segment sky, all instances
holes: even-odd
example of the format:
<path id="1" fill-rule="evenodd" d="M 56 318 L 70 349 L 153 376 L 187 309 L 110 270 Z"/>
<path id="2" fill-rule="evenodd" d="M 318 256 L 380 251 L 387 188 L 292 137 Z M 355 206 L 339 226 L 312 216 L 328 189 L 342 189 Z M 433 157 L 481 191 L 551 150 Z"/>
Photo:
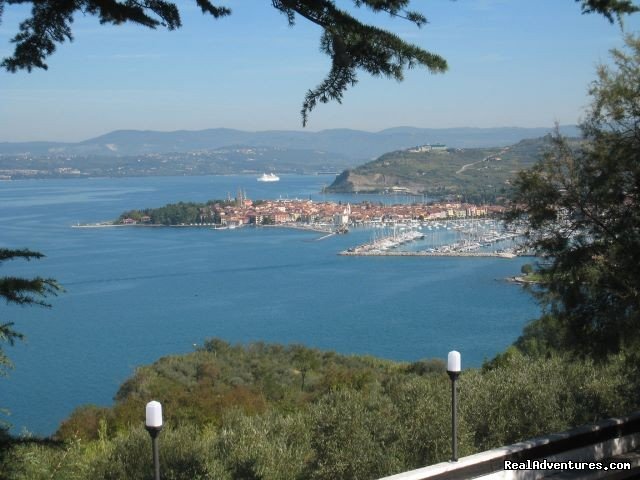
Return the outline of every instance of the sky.
<path id="1" fill-rule="evenodd" d="M 305 92 L 322 81 L 331 61 L 319 49 L 320 29 L 300 17 L 293 28 L 268 0 L 219 0 L 212 3 L 232 8 L 232 16 L 217 20 L 202 14 L 193 1 L 177 0 L 184 26 L 177 31 L 151 30 L 137 25 L 103 26 L 93 17 L 76 16 L 73 26 L 74 42 L 61 44 L 48 61 L 49 69 L 13 74 L 0 70 L 0 141 L 80 141 L 119 129 L 174 131 L 225 127 L 251 131 L 270 130 L 303 130 L 300 111 Z M 359 73 L 359 83 L 345 94 L 343 103 L 321 104 L 312 112 L 306 131 L 345 128 L 373 131 L 399 126 L 434 128 L 459 127 L 546 127 L 555 124 L 578 124 L 589 103 L 588 89 L 598 64 L 610 62 L 609 50 L 623 47 L 623 30 L 599 15 L 581 15 L 580 5 L 572 0 L 413 0 L 411 7 L 424 13 L 430 23 L 420 29 L 405 21 L 359 9 L 351 9 L 365 21 L 393 31 L 406 40 L 443 57 L 449 62 L 449 72 L 434 75 L 422 68 L 407 72 L 403 83 Z M 12 54 L 11 40 L 28 11 L 24 6 L 6 5 L 0 29 L 0 58 Z M 639 31 L 640 15 L 624 19 L 625 33 Z M 339 6 L 351 7 L 353 0 L 335 0 Z"/>

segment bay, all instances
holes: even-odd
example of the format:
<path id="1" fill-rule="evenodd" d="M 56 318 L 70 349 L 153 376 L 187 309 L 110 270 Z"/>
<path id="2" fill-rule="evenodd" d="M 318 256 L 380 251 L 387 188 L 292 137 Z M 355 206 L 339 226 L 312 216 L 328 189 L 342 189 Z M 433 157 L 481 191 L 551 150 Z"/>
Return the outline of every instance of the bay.
<path id="1" fill-rule="evenodd" d="M 275 228 L 223 230 L 180 228 L 71 228 L 72 224 L 110 220 L 129 209 L 161 206 L 171 202 L 233 197 L 240 188 L 252 199 L 305 198 L 353 202 L 367 200 L 391 203 L 410 199 L 378 196 L 323 196 L 320 191 L 333 177 L 283 175 L 280 182 L 258 184 L 253 176 L 163 177 L 71 180 L 32 180 L 0 182 L 0 247 L 29 248 L 48 255 L 43 260 L 4 262 L 0 275 L 56 277 L 66 292 L 50 300 L 53 308 L 3 306 L 0 321 L 15 321 L 17 329 L 27 335 L 27 341 L 5 349 L 16 365 L 7 378 L 0 379 L 0 406 L 8 409 L 15 434 L 24 430 L 42 435 L 51 434 L 76 406 L 88 403 L 110 405 L 119 385 L 140 365 L 152 362 L 163 356 L 188 352 L 209 337 L 218 337 L 234 343 L 255 341 L 297 343 L 347 354 L 368 354 L 405 362 L 434 357 L 444 358 L 450 349 L 460 350 L 464 367 L 477 367 L 516 340 L 526 322 L 540 313 L 537 306 L 521 288 L 503 280 L 518 273 L 525 260 L 486 258 L 340 257 L 337 252 L 369 240 L 371 231 L 359 230 L 318 241 L 319 234 Z"/>

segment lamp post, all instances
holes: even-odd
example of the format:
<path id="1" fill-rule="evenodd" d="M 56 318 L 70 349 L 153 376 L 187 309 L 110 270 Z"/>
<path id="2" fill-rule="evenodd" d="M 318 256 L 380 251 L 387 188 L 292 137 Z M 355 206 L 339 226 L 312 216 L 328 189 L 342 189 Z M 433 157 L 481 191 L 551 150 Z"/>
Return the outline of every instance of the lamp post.
<path id="1" fill-rule="evenodd" d="M 163 421 L 162 418 L 162 409 L 161 404 L 157 401 L 152 401 L 146 404 L 146 411 L 145 426 L 151 437 L 152 441 L 154 472 L 154 480 L 160 480 L 159 450 L 158 447 L 158 436 L 162 428 Z"/>
<path id="2" fill-rule="evenodd" d="M 451 380 L 452 390 L 452 455 L 451 462 L 457 462 L 458 458 L 457 451 L 457 401 L 456 382 L 461 370 L 461 357 L 459 352 L 454 350 L 448 353 L 447 372 Z"/>

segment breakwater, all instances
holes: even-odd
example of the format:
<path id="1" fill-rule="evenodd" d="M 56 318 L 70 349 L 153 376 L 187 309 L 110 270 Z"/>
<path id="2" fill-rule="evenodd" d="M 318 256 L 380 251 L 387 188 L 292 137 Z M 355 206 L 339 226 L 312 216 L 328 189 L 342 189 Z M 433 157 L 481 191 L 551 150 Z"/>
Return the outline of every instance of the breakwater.
<path id="1" fill-rule="evenodd" d="M 71 228 L 122 228 L 124 227 L 131 228 L 205 228 L 215 230 L 230 230 L 249 227 L 256 228 L 279 228 L 299 230 L 318 233 L 325 234 L 322 238 L 326 238 L 337 233 L 336 228 L 323 224 L 303 224 L 285 223 L 273 225 L 257 225 L 253 224 L 229 225 L 221 225 L 209 223 L 197 223 L 169 225 L 145 223 L 129 223 L 125 224 L 106 221 L 102 222 L 79 224 L 81 223 L 71 225 Z"/>
<path id="2" fill-rule="evenodd" d="M 339 252 L 339 255 L 346 256 L 405 256 L 436 257 L 493 257 L 510 259 L 518 256 L 514 253 L 508 252 L 458 252 L 454 251 L 444 252 L 414 251 L 386 251 L 372 250 L 370 251 L 345 251 Z"/>
<path id="3" fill-rule="evenodd" d="M 515 258 L 521 250 L 519 243 L 520 232 L 514 231 L 507 231 L 501 223 L 495 220 L 473 221 L 463 221 L 433 222 L 427 225 L 420 224 L 409 227 L 401 227 L 398 234 L 395 227 L 392 234 L 380 236 L 375 234 L 370 242 L 353 247 L 341 252 L 340 255 L 349 256 L 416 256 L 439 257 L 484 257 Z"/>

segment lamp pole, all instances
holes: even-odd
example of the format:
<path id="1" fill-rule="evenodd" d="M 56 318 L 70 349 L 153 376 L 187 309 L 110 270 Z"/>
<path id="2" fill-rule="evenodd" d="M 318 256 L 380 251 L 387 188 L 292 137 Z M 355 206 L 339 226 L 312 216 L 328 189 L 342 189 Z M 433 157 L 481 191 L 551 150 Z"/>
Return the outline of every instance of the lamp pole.
<path id="1" fill-rule="evenodd" d="M 146 404 L 146 411 L 145 426 L 151 437 L 152 442 L 154 473 L 154 480 L 160 480 L 159 448 L 158 447 L 158 436 L 162 428 L 163 423 L 162 418 L 162 408 L 160 403 L 156 401 L 152 401 Z"/>
<path id="2" fill-rule="evenodd" d="M 456 382 L 461 370 L 461 357 L 459 352 L 454 350 L 448 353 L 447 372 L 451 380 L 452 396 L 452 455 L 451 462 L 458 462 L 457 445 L 457 399 Z"/>

